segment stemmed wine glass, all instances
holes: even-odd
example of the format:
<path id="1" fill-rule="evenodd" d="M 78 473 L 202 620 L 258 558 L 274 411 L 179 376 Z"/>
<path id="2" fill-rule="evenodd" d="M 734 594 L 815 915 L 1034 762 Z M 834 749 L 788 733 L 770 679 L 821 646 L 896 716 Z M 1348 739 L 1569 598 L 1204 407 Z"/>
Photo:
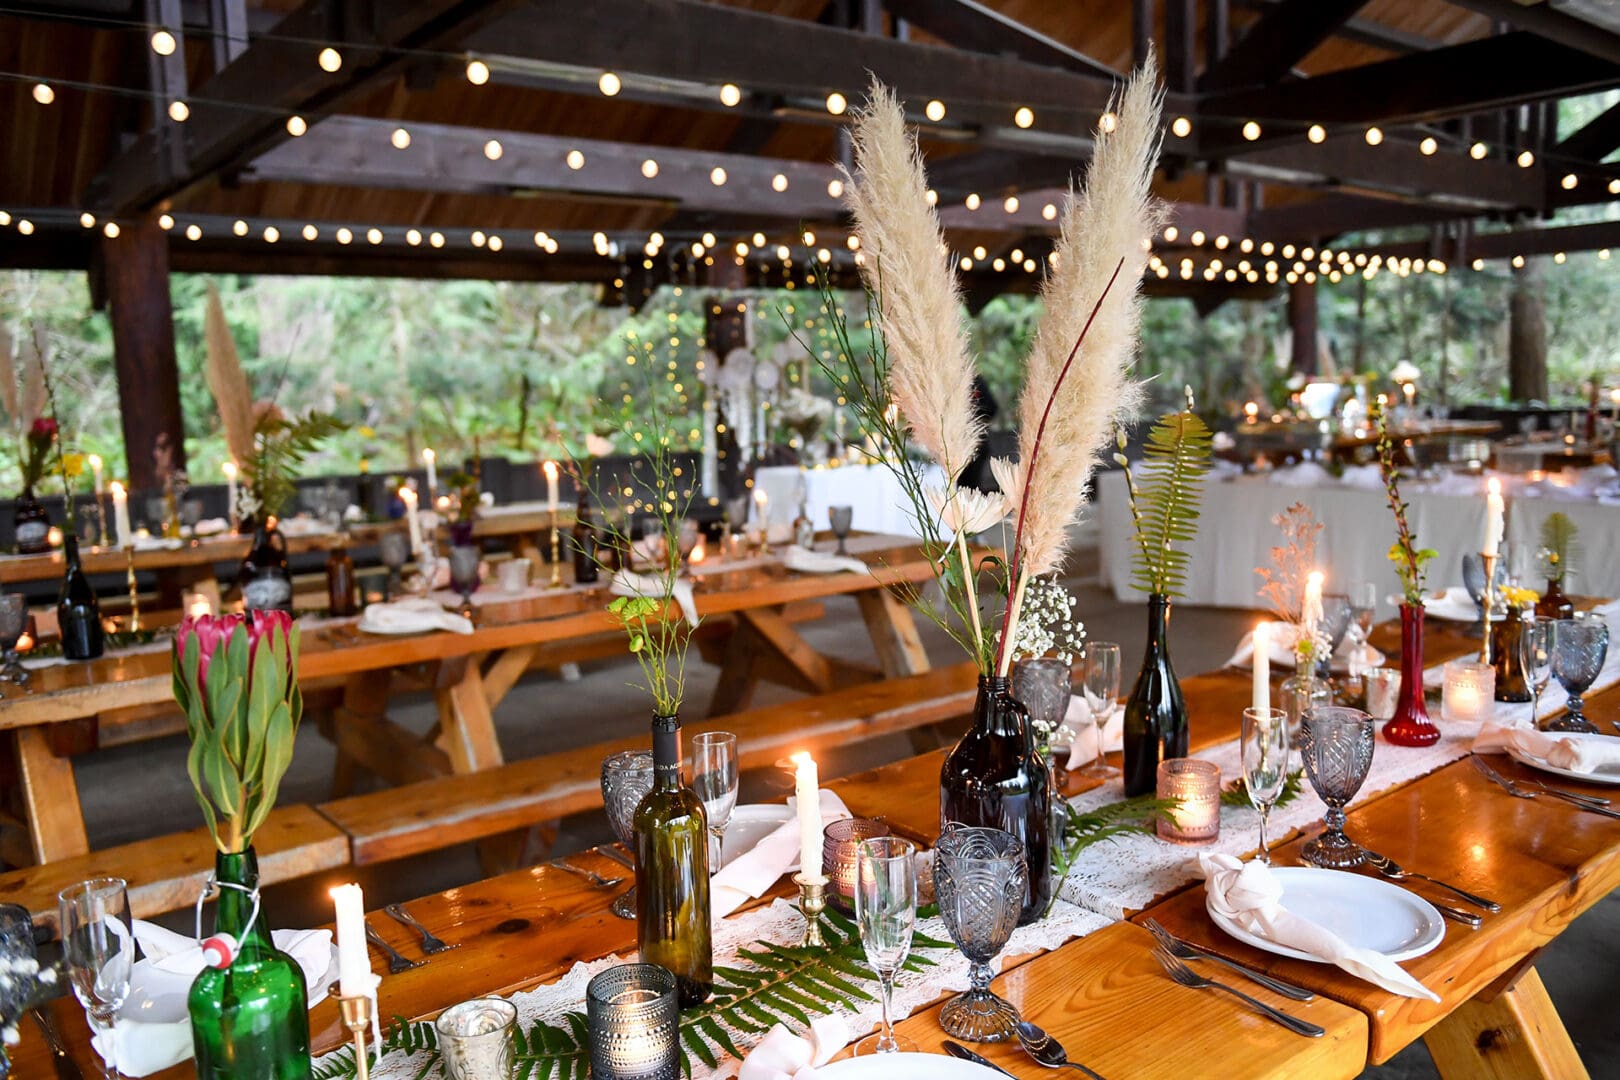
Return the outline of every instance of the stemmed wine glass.
<path id="1" fill-rule="evenodd" d="M 877 974 L 881 984 L 882 1028 L 856 1045 L 856 1055 L 910 1052 L 916 1049 L 910 1041 L 895 1035 L 890 1014 L 894 979 L 908 958 L 916 920 L 917 884 L 914 860 L 917 848 L 910 841 L 890 836 L 868 839 L 858 844 L 853 900 L 863 948 L 869 965 Z"/>
<path id="2" fill-rule="evenodd" d="M 1553 635 L 1551 654 L 1551 674 L 1568 694 L 1567 712 L 1547 724 L 1547 729 L 1560 732 L 1597 734 L 1598 730 L 1583 714 L 1582 694 L 1592 685 L 1603 667 L 1609 641 L 1609 628 L 1599 617 L 1588 613 L 1571 620 L 1559 620 Z"/>
<path id="3" fill-rule="evenodd" d="M 1343 593 L 1330 593 L 1322 596 L 1322 619 L 1316 628 L 1326 641 L 1326 648 L 1316 661 L 1316 676 L 1323 681 L 1330 681 L 1332 672 L 1332 658 L 1347 632 L 1353 617 L 1353 607 L 1350 597 Z"/>
<path id="4" fill-rule="evenodd" d="M 832 531 L 837 540 L 835 554 L 846 557 L 849 553 L 845 542 L 850 533 L 853 519 L 853 509 L 851 505 L 829 506 L 829 520 Z"/>
<path id="5" fill-rule="evenodd" d="M 1374 722 L 1371 716 L 1358 709 L 1336 706 L 1319 706 L 1306 711 L 1301 728 L 1301 755 L 1312 786 L 1327 807 L 1324 832 L 1304 845 L 1300 858 L 1314 866 L 1332 869 L 1349 869 L 1360 865 L 1366 860 L 1366 852 L 1344 834 L 1345 814 L 1344 807 L 1363 785 L 1370 766 L 1374 745 Z"/>
<path id="6" fill-rule="evenodd" d="M 738 796 L 739 783 L 737 735 L 727 732 L 707 732 L 694 736 L 694 790 L 704 805 L 709 829 L 716 846 L 716 857 L 710 872 L 717 872 L 724 862 L 723 842 L 725 829 L 733 813 Z"/>
<path id="7" fill-rule="evenodd" d="M 1351 585 L 1348 594 L 1351 607 L 1351 621 L 1350 628 L 1355 646 L 1350 659 L 1350 674 L 1352 681 L 1364 672 L 1365 657 L 1376 615 L 1378 589 L 1376 583 L 1368 581 L 1357 581 Z"/>
<path id="8" fill-rule="evenodd" d="M 1016 662 L 1012 670 L 1012 689 L 1014 698 L 1025 706 L 1029 713 L 1032 726 L 1036 734 L 1037 749 L 1042 756 L 1050 761 L 1052 753 L 1052 735 L 1063 722 L 1072 693 L 1070 662 L 1054 657 L 1035 657 Z M 1056 769 L 1051 774 L 1056 784 Z"/>
<path id="9" fill-rule="evenodd" d="M 403 530 L 391 529 L 382 533 L 378 540 L 381 561 L 388 570 L 386 593 L 389 598 L 399 595 L 401 588 L 401 572 L 410 555 L 409 538 Z"/>
<path id="10" fill-rule="evenodd" d="M 482 557 L 480 547 L 468 545 L 453 545 L 450 549 L 449 560 L 451 583 L 462 599 L 460 614 L 470 619 L 473 613 L 473 608 L 470 597 L 479 586 L 479 567 Z"/>
<path id="11" fill-rule="evenodd" d="M 620 751 L 604 759 L 601 770 L 601 786 L 607 818 L 616 838 L 633 852 L 633 821 L 635 811 L 652 786 L 654 778 L 653 756 L 650 752 L 642 750 Z M 612 914 L 624 919 L 636 919 L 636 889 L 633 884 L 630 889 L 618 896 L 611 905 Z"/>
<path id="12" fill-rule="evenodd" d="M 936 844 L 934 876 L 940 915 L 953 942 L 970 959 L 970 989 L 946 1002 L 939 1016 L 941 1027 L 952 1037 L 972 1042 L 1001 1042 L 1013 1036 L 1020 1018 L 1017 1008 L 990 991 L 991 962 L 1005 946 L 1018 921 L 1024 901 L 1028 873 L 1023 846 L 1013 835 L 998 829 L 965 826 L 950 821 Z"/>
<path id="13" fill-rule="evenodd" d="M 1520 657 L 1532 695 L 1532 723 L 1539 727 L 1539 699 L 1551 680 L 1552 647 L 1557 625 L 1557 621 L 1534 617 L 1525 619 L 1519 640 Z"/>
<path id="14" fill-rule="evenodd" d="M 104 1077 L 121 1077 L 118 1067 L 116 1016 L 129 991 L 135 950 L 125 880 L 117 878 L 102 878 L 86 881 L 61 891 L 57 899 L 64 961 L 76 996 L 84 1009 L 93 1032 L 105 1038 Z"/>
<path id="15" fill-rule="evenodd" d="M 1241 756 L 1247 797 L 1260 816 L 1258 860 L 1266 865 L 1270 863 L 1267 839 L 1267 824 L 1270 811 L 1282 792 L 1286 778 L 1289 755 L 1289 747 L 1286 712 L 1276 708 L 1258 709 L 1252 707 L 1244 710 L 1241 732 Z"/>
<path id="16" fill-rule="evenodd" d="M 1105 779 L 1121 774 L 1119 770 L 1108 765 L 1104 751 L 1105 743 L 1105 729 L 1116 707 L 1121 683 L 1121 653 L 1119 644 L 1105 641 L 1090 641 L 1085 644 L 1082 665 L 1082 690 L 1084 699 L 1097 728 L 1097 754 L 1092 764 L 1084 771 L 1084 775 Z"/>
<path id="17" fill-rule="evenodd" d="M 4 652 L 4 664 L 0 671 L 0 681 L 14 682 L 20 685 L 28 683 L 29 673 L 21 665 L 16 647 L 27 626 L 28 617 L 26 597 L 19 593 L 0 594 L 0 647 Z"/>

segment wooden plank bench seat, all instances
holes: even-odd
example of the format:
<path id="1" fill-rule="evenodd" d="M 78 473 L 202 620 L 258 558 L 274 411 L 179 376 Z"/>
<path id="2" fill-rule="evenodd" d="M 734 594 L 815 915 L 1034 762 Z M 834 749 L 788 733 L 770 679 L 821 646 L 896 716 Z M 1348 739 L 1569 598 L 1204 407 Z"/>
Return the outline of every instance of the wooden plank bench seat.
<path id="1" fill-rule="evenodd" d="M 645 747 L 648 739 L 643 735 L 595 744 L 473 772 L 438 777 L 321 804 L 317 809 L 351 840 L 355 865 L 380 862 L 492 836 L 600 807 L 600 762 L 615 751 Z M 707 730 L 729 730 L 739 735 L 740 768 L 765 767 L 800 749 L 822 749 L 881 735 L 906 731 L 968 714 L 976 691 L 973 666 L 965 664 L 916 675 L 862 685 L 687 725 L 688 735 Z"/>
<path id="2" fill-rule="evenodd" d="M 206 827 L 140 841 L 0 874 L 0 901 L 26 906 L 36 923 L 57 924 L 57 892 L 79 882 L 98 877 L 122 877 L 129 883 L 128 895 L 133 916 L 144 918 L 192 905 L 213 868 L 215 845 Z M 308 805 L 287 805 L 274 810 L 254 838 L 262 884 L 271 884 L 347 865 L 350 852 L 349 839 L 326 818 Z"/>

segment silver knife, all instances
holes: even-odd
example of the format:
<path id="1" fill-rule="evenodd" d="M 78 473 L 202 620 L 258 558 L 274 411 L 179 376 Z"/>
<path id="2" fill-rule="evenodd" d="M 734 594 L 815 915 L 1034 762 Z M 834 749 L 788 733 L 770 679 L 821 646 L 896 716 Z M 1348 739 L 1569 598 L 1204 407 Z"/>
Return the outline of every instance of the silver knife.
<path id="1" fill-rule="evenodd" d="M 1012 1077 L 1016 1075 L 1004 1068 L 973 1052 L 963 1045 L 950 1040 L 943 1040 L 943 1046 L 946 1052 L 953 1057 L 972 1062 L 1001 1074 Z"/>
<path id="2" fill-rule="evenodd" d="M 40 1008 L 29 1010 L 50 1048 L 53 1066 L 58 1080 L 83 1080 L 83 1073 L 73 1061 L 49 1019 Z"/>

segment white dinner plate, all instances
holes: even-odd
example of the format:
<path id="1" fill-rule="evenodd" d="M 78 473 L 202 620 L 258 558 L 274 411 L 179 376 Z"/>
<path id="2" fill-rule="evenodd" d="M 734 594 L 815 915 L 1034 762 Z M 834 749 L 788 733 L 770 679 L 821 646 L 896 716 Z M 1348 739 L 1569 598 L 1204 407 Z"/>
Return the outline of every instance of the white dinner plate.
<path id="1" fill-rule="evenodd" d="M 1440 943 L 1445 931 L 1442 915 L 1429 902 L 1394 884 L 1357 873 L 1308 867 L 1275 867 L 1271 872 L 1283 889 L 1281 903 L 1286 909 L 1323 927 L 1351 945 L 1376 951 L 1397 962 L 1428 953 Z M 1210 910 L 1206 899 L 1206 908 L 1215 924 L 1232 937 L 1263 950 L 1291 958 L 1323 963 L 1319 958 L 1255 935 L 1230 919 Z"/>
<path id="2" fill-rule="evenodd" d="M 1503 748 L 1507 754 L 1515 760 L 1534 769 L 1577 781 L 1610 786 L 1620 785 L 1620 768 L 1613 767 L 1588 773 L 1579 772 L 1556 766 L 1516 748 L 1510 746 Z"/>
<path id="3" fill-rule="evenodd" d="M 793 818 L 793 813 L 783 804 L 750 804 L 736 807 L 725 829 L 724 861 L 727 865 L 736 858 L 752 850 L 762 839 Z"/>
<path id="4" fill-rule="evenodd" d="M 972 1062 L 957 1059 L 941 1054 L 897 1053 L 855 1057 L 833 1062 L 816 1070 L 817 1076 L 833 1080 L 977 1080 L 1001 1075 L 993 1070 Z"/>

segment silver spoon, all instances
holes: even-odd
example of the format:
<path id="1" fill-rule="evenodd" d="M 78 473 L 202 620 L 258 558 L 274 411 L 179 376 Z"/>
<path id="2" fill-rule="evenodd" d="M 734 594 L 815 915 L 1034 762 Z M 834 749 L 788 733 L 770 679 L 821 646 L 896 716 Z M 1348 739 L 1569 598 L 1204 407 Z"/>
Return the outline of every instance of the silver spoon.
<path id="1" fill-rule="evenodd" d="M 1083 1065 L 1069 1061 L 1064 1046 L 1038 1026 L 1026 1020 L 1018 1023 L 1016 1029 L 1018 1038 L 1025 1051 L 1039 1064 L 1047 1068 L 1073 1068 L 1094 1080 L 1104 1080 L 1099 1074 Z"/>

